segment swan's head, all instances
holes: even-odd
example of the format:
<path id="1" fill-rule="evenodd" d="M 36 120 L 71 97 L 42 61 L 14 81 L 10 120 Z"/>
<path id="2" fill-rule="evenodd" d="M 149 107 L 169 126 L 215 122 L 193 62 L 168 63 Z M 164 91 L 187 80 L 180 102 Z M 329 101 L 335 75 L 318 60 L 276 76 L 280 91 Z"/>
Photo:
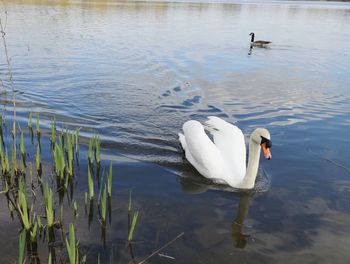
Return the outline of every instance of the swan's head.
<path id="1" fill-rule="evenodd" d="M 270 150 L 270 149 L 272 146 L 271 138 L 270 134 L 268 130 L 264 128 L 259 128 L 255 129 L 251 136 L 251 140 L 260 145 L 263 153 L 266 159 L 270 160 L 272 156 Z"/>

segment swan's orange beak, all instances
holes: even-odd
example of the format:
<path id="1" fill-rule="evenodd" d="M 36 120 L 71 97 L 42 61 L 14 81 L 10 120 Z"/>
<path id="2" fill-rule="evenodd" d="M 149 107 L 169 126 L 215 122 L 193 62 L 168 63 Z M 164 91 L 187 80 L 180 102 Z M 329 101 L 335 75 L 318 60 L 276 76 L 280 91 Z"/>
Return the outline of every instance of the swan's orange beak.
<path id="1" fill-rule="evenodd" d="M 266 147 L 266 143 L 262 143 L 264 144 L 261 144 L 262 151 L 264 155 L 267 160 L 270 160 L 272 156 L 270 150 L 271 149 Z"/>

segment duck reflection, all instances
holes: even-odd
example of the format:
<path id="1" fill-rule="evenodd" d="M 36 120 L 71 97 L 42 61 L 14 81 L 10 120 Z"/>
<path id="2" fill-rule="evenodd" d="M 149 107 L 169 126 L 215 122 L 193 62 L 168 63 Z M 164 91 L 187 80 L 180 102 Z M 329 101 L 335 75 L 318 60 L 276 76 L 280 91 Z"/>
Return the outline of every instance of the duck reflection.
<path id="1" fill-rule="evenodd" d="M 250 45 L 248 52 L 248 55 L 251 55 L 253 53 L 253 49 L 256 48 L 264 49 L 268 50 L 271 48 L 267 46 L 258 46 Z"/>
<path id="2" fill-rule="evenodd" d="M 253 46 L 254 45 L 250 45 L 249 52 L 248 50 L 248 55 L 251 55 L 252 54 Z"/>
<path id="3" fill-rule="evenodd" d="M 248 192 L 240 192 L 236 193 L 239 197 L 239 203 L 237 212 L 235 217 L 232 222 L 231 227 L 231 236 L 235 244 L 235 247 L 243 249 L 246 245 L 250 235 L 244 234 L 243 231 L 244 225 L 244 221 L 248 214 L 250 202 L 252 194 Z M 226 187 L 220 188 L 213 185 L 202 182 L 202 178 L 199 182 L 190 178 L 180 177 L 180 181 L 182 189 L 185 193 L 196 194 L 203 193 L 210 189 L 222 189 Z"/>

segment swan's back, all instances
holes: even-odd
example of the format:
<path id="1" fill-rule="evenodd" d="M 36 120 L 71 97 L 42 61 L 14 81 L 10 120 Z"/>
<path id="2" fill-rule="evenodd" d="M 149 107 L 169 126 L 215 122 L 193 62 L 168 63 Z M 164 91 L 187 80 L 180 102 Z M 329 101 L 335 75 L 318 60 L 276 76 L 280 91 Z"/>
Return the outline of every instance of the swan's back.
<path id="1" fill-rule="evenodd" d="M 191 120 L 184 123 L 183 127 L 184 135 L 179 134 L 181 144 L 184 150 L 187 159 L 202 175 L 215 181 L 221 183 L 226 183 L 232 186 L 238 185 L 242 180 L 245 174 L 246 167 L 245 162 L 245 153 L 246 153 L 243 133 L 236 127 L 217 117 L 209 117 L 209 119 L 206 123 L 206 129 L 213 135 L 214 143 L 205 133 L 203 125 L 197 121 Z"/>
<path id="2" fill-rule="evenodd" d="M 221 154 L 217 148 L 214 144 L 209 138 L 206 134 L 202 125 L 202 124 L 195 120 L 191 120 L 184 123 L 183 128 L 184 134 L 185 144 L 182 145 L 185 151 L 186 158 L 202 175 L 208 178 L 213 178 L 213 171 L 216 171 L 216 175 L 221 175 L 224 165 L 222 162 Z"/>

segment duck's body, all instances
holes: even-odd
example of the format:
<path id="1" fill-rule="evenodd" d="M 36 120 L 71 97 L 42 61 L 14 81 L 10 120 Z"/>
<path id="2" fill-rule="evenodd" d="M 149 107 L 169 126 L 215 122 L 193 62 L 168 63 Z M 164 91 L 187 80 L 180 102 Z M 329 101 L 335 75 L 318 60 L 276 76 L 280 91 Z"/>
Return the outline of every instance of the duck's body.
<path id="1" fill-rule="evenodd" d="M 251 36 L 251 40 L 250 44 L 251 46 L 260 47 L 265 47 L 272 42 L 269 41 L 261 40 L 254 41 L 256 40 L 254 40 L 255 38 L 255 34 L 253 33 L 248 34 Z"/>
<path id="2" fill-rule="evenodd" d="M 243 133 L 239 128 L 217 117 L 209 117 L 209 120 L 205 122 L 205 128 L 213 135 L 213 142 L 207 135 L 203 126 L 200 122 L 193 120 L 187 121 L 183 126 L 184 134 L 179 133 L 179 140 L 185 152 L 186 158 L 203 176 L 212 180 L 217 183 L 226 184 L 236 188 L 250 189 L 254 187 L 255 180 L 257 173 L 259 161 L 262 137 L 270 142 L 270 136 L 267 130 L 261 128 L 254 131 L 250 140 L 250 147 L 248 167 L 246 169 L 246 148 Z"/>

